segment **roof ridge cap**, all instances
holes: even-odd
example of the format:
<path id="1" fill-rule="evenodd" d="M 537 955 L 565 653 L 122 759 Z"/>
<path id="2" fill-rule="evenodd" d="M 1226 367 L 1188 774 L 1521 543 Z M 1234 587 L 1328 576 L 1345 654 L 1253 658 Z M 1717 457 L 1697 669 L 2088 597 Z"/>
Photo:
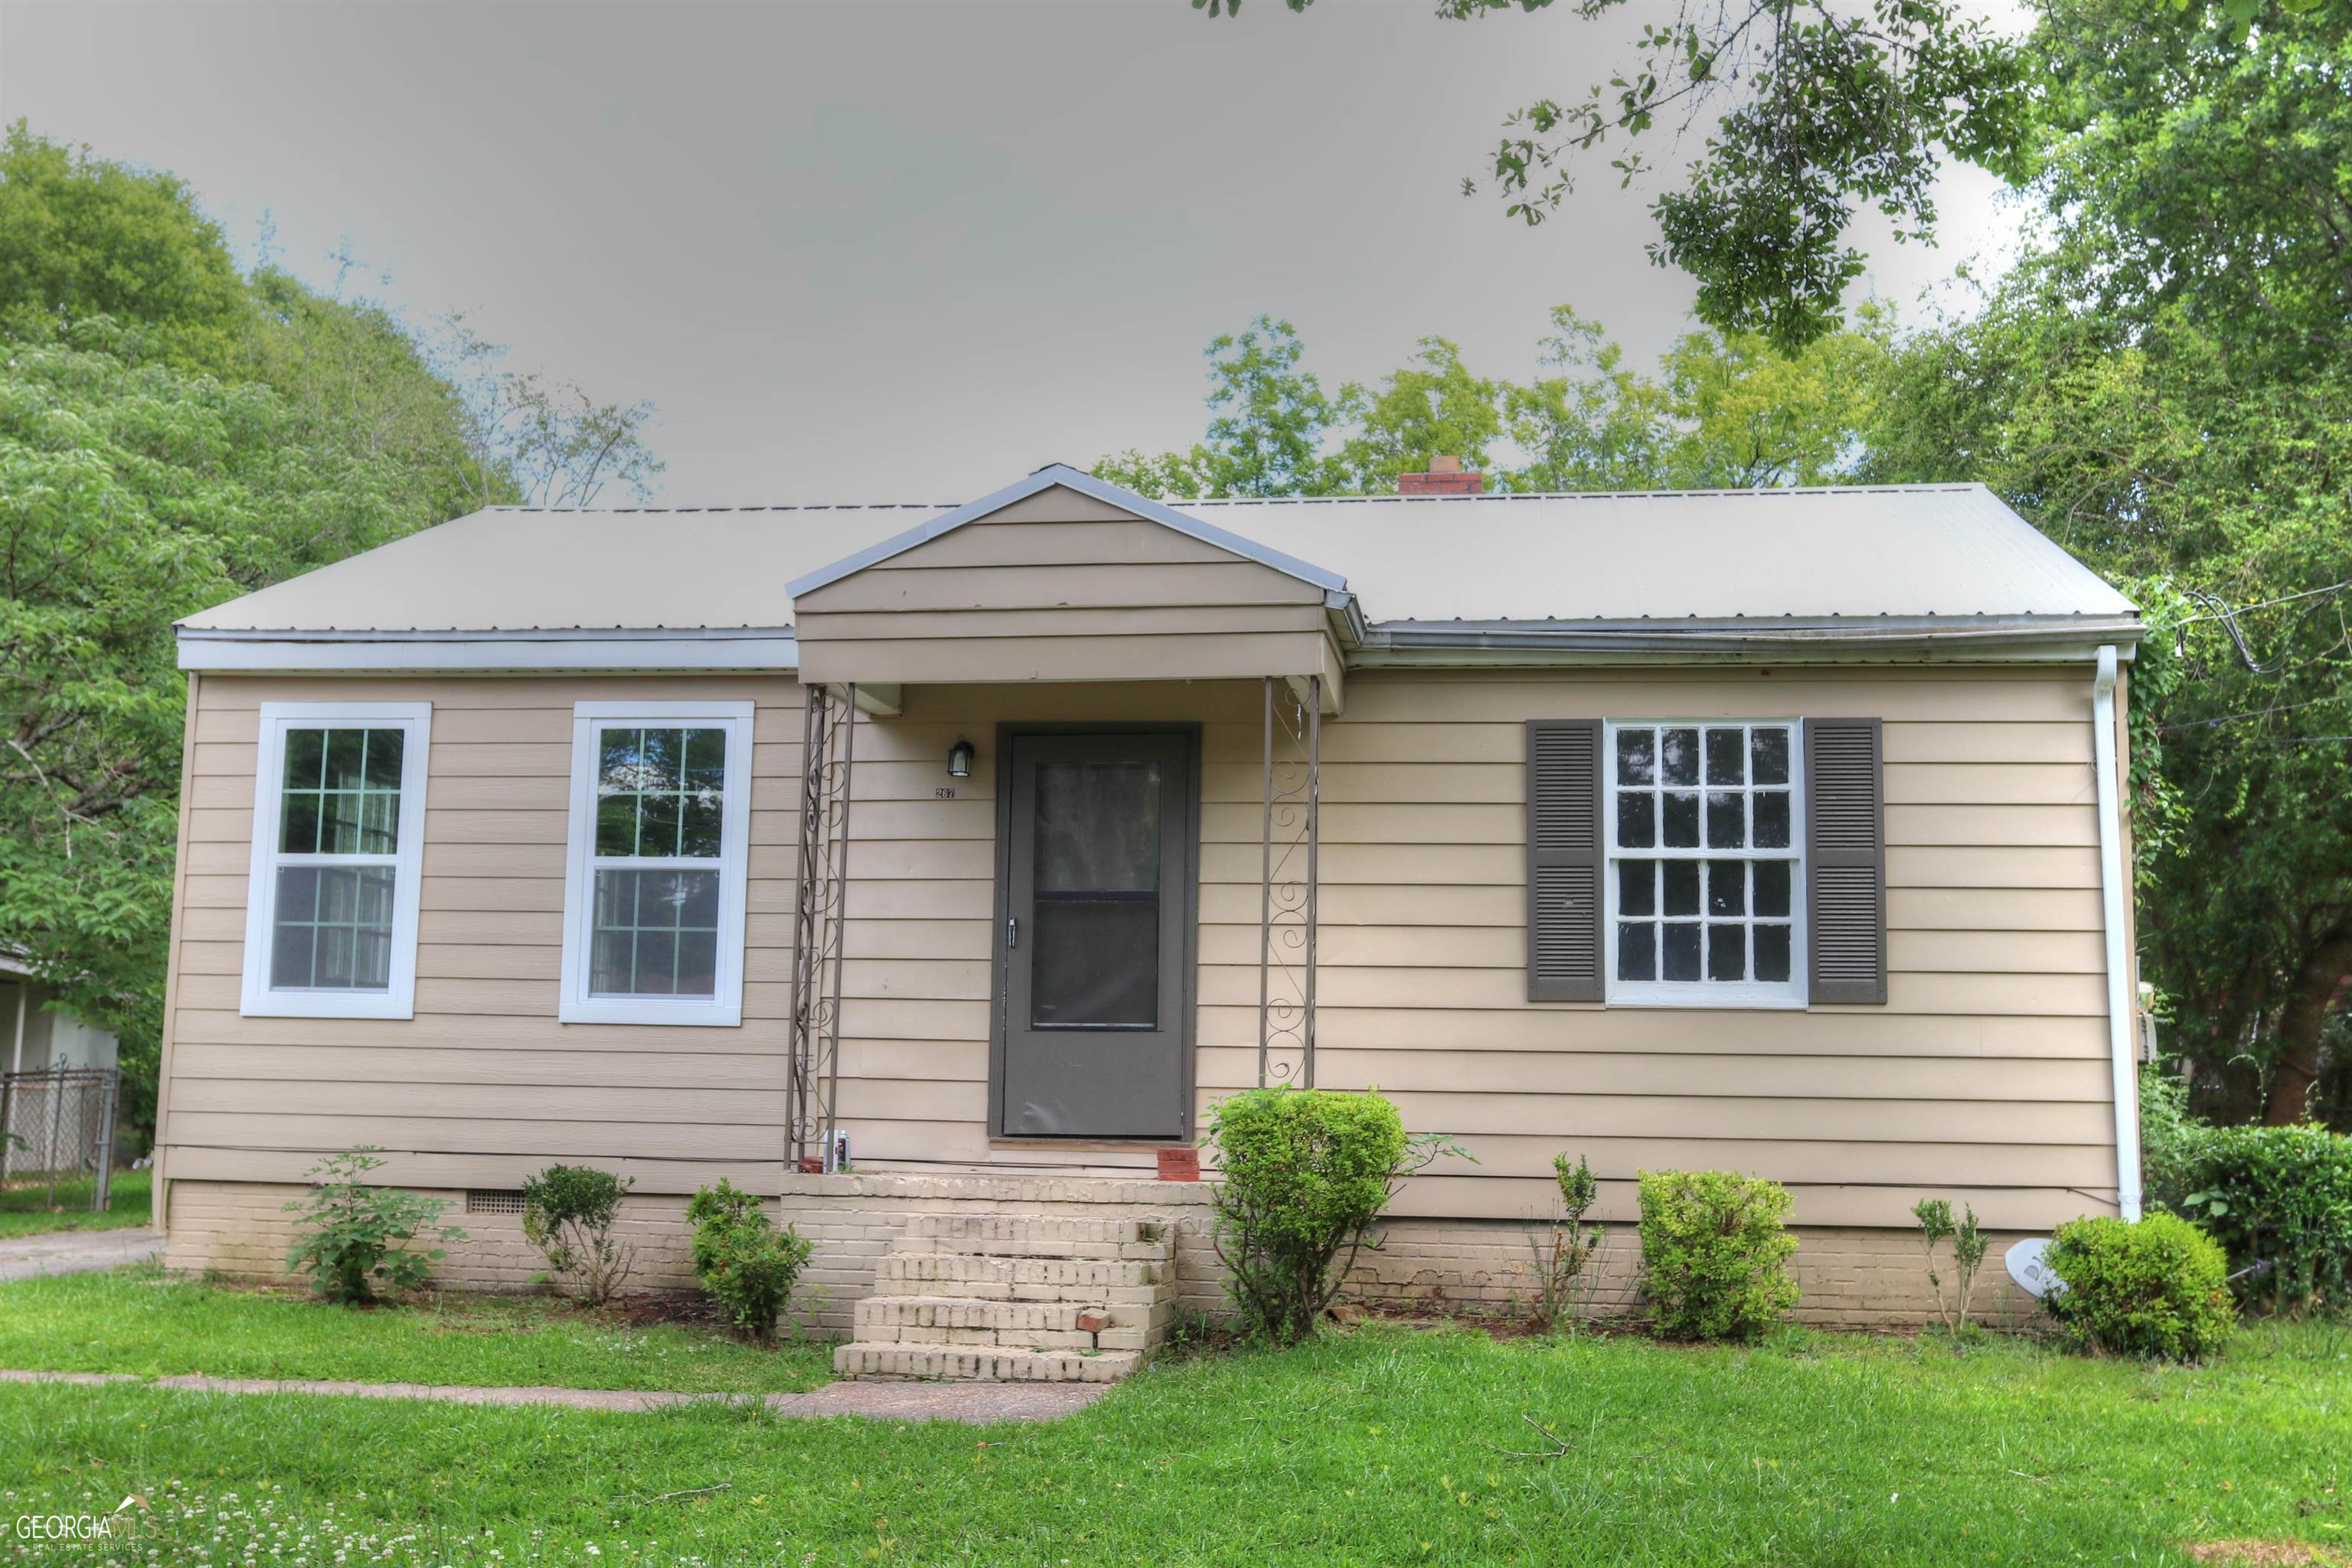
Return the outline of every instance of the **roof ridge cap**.
<path id="1" fill-rule="evenodd" d="M 1696 497 L 1759 498 L 1895 494 L 1962 493 L 1986 489 L 1980 481 L 1939 481 L 1894 484 L 1605 490 L 1491 491 L 1475 494 L 1409 495 L 1384 492 L 1355 495 L 1285 496 L 1171 499 L 1160 503 L 1175 508 L 1270 506 L 1274 505 L 1461 502 L 1496 503 L 1546 500 L 1582 501 Z"/>
<path id="2" fill-rule="evenodd" d="M 555 507 L 502 504 L 481 508 L 467 515 L 499 514 L 600 515 L 646 513 L 682 514 L 861 510 L 950 510 L 962 502 L 879 502 L 772 503 L 692 506 L 632 505 Z"/>

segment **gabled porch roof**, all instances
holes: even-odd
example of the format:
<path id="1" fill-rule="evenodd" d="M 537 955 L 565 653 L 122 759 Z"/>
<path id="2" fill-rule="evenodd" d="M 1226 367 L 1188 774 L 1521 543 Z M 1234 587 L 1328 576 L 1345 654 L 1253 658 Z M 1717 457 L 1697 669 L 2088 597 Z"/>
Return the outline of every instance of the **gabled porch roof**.
<path id="1" fill-rule="evenodd" d="M 1301 560 L 1160 502 L 1114 486 L 1066 465 L 1055 463 L 1045 466 L 1013 484 L 811 572 L 787 584 L 785 592 L 795 601 L 853 574 L 890 559 L 1057 486 L 1338 595 L 1347 591 L 1345 575 Z"/>
<path id="2" fill-rule="evenodd" d="M 803 683 L 869 687 L 982 682 L 1283 678 L 1301 683 L 1320 680 L 1326 707 L 1337 704 L 1347 648 L 1361 633 L 1342 576 L 1055 464 L 1011 487 L 799 578 L 791 584 Z"/>

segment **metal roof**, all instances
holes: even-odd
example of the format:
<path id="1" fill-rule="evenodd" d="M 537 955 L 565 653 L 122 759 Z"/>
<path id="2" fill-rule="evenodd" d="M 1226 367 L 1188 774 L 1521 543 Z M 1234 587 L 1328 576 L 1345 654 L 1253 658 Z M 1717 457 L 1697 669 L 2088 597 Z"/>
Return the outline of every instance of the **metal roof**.
<path id="1" fill-rule="evenodd" d="M 1979 485 L 1565 495 L 1413 496 L 1155 503 L 1090 479 L 1049 470 L 972 505 L 578 510 L 489 509 L 190 616 L 182 625 L 195 634 L 784 629 L 792 623 L 790 587 L 809 588 L 1058 481 L 1352 596 L 1373 628 L 1407 643 L 1423 635 L 1717 626 L 1770 619 L 1833 632 L 1843 622 L 1923 623 L 1984 616 L 2012 627 L 2061 618 L 2131 618 L 2129 601 Z"/>
<path id="2" fill-rule="evenodd" d="M 1452 497 L 1448 496 L 1195 502 L 1186 508 L 1279 549 L 1339 567 L 1374 626 L 1415 622 L 1612 622 L 1697 619 L 2130 615 L 2131 603 L 1979 485 Z"/>

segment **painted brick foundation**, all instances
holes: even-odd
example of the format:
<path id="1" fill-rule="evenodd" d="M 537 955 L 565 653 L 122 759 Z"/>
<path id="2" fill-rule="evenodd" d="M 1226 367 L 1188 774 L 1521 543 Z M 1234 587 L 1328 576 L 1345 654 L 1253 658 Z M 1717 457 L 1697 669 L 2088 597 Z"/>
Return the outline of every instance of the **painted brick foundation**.
<path id="1" fill-rule="evenodd" d="M 871 1291 L 879 1262 L 912 1215 L 945 1213 L 1100 1216 L 1106 1208 L 1169 1225 L 1175 1235 L 1178 1310 L 1216 1312 L 1224 1304 L 1208 1228 L 1208 1187 L 1192 1184 L 1024 1175 L 789 1175 L 772 1211 L 816 1244 L 806 1283 L 818 1289 L 813 1327 L 832 1338 L 847 1336 L 856 1302 Z M 1381 1246 L 1359 1257 L 1348 1293 L 1373 1307 L 1503 1317 L 1522 1312 L 1534 1293 L 1534 1257 L 1522 1222 L 1401 1219 L 1385 1226 Z M 1796 1270 L 1802 1292 L 1796 1316 L 1810 1324 L 1859 1328 L 1911 1326 L 1933 1318 L 1935 1309 L 1916 1236 L 1907 1231 L 1800 1226 Z M 252 1279 L 281 1279 L 292 1219 L 281 1207 L 301 1191 L 292 1185 L 187 1181 L 172 1184 L 166 1263 L 172 1269 Z M 467 1229 L 468 1241 L 451 1245 L 437 1278 L 460 1289 L 525 1290 L 546 1268 L 523 1237 L 519 1215 L 463 1213 L 463 1192 L 434 1192 L 452 1202 L 446 1220 Z M 692 1289 L 684 1196 L 634 1195 L 625 1201 L 618 1232 L 638 1253 L 630 1289 Z M 1611 1226 L 1592 1310 L 1620 1312 L 1634 1301 L 1639 1244 L 1630 1226 Z M 1992 1324 L 2024 1322 L 2032 1303 L 2007 1279 L 1999 1258 L 2014 1236 L 1997 1235 L 1975 1300 L 1976 1316 Z"/>

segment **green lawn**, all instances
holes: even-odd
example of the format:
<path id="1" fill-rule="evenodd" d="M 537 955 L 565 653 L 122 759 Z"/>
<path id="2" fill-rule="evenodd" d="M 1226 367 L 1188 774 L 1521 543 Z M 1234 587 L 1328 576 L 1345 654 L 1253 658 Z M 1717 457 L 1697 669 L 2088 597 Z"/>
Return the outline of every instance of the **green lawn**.
<path id="1" fill-rule="evenodd" d="M 151 1223 L 152 1171 L 118 1171 L 112 1177 L 110 1209 L 97 1213 L 88 1209 L 89 1184 L 87 1180 L 58 1189 L 61 1206 L 51 1208 L 49 1187 L 20 1188 L 0 1192 L 0 1240 L 62 1231 L 110 1229 L 147 1226 Z"/>
<path id="2" fill-rule="evenodd" d="M 1291 1352 L 1243 1352 L 1150 1368 L 1087 1412 L 1048 1426 L 993 1428 L 779 1418 L 739 1405 L 624 1415 L 110 1389 L 0 1386 L 0 1450 L 11 1454 L 6 1512 L 112 1506 L 127 1492 L 150 1500 L 158 1534 L 107 1549 L 65 1548 L 78 1563 L 381 1562 L 398 1564 L 653 1563 L 1444 1563 L 1839 1565 L 2187 1563 L 2182 1543 L 2231 1539 L 2352 1547 L 2352 1340 L 2342 1328 L 2251 1331 L 2212 1367 L 2163 1370 L 2075 1358 L 2011 1341 L 1957 1352 L 1941 1343 L 1811 1337 L 1754 1351 L 1674 1349 L 1632 1340 L 1496 1342 L 1474 1332 L 1374 1326 Z M 1513 1457 L 1551 1447 L 1528 1416 L 1560 1435 L 1559 1458 Z"/>
<path id="3" fill-rule="evenodd" d="M 827 1350 L 807 1343 L 764 1351 L 698 1326 L 657 1322 L 635 1326 L 618 1315 L 587 1313 L 566 1302 L 541 1297 L 429 1296 L 414 1307 L 340 1308 L 299 1292 L 221 1289 L 168 1277 L 151 1267 L 38 1279 L 0 1285 L 0 1368 L 505 1385 L 552 1384 L 590 1388 L 764 1392 L 804 1389 L 827 1381 Z"/>

